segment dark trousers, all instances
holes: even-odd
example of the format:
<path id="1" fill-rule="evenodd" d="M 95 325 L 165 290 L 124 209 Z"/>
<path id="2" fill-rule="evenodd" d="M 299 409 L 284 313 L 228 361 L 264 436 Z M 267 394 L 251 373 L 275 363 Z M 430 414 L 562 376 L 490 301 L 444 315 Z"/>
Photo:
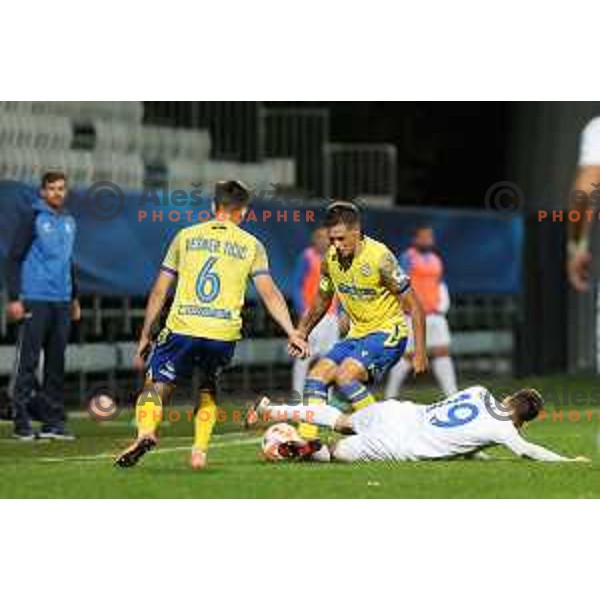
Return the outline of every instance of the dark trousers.
<path id="1" fill-rule="evenodd" d="M 66 417 L 63 394 L 64 389 L 65 354 L 70 330 L 70 303 L 30 301 L 25 301 L 27 314 L 20 328 L 12 392 L 15 409 L 15 430 L 19 432 L 31 432 L 31 405 L 35 398 L 37 409 L 37 416 L 47 428 L 59 427 L 65 424 Z M 37 374 L 42 350 L 44 354 L 43 382 L 38 387 Z"/>

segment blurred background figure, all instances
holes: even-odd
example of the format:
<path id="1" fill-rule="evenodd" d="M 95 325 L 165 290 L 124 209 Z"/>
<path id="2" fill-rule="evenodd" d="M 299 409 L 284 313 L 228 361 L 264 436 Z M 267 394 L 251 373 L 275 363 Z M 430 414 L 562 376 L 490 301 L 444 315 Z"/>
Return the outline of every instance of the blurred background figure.
<path id="1" fill-rule="evenodd" d="M 9 320 L 19 323 L 20 329 L 11 391 L 15 409 L 14 436 L 24 442 L 35 438 L 31 422 L 31 403 L 36 397 L 37 403 L 36 417 L 43 422 L 37 437 L 47 439 L 72 439 L 65 427 L 66 418 L 64 394 L 65 354 L 68 341 L 71 321 L 81 319 L 73 266 L 73 253 L 76 229 L 75 219 L 65 211 L 66 177 L 63 172 L 48 172 L 43 175 L 39 193 L 29 211 L 21 216 L 7 260 L 6 271 L 8 298 L 7 313 Z M 43 384 L 38 392 L 36 378 L 42 349 L 44 353 Z"/>
<path id="2" fill-rule="evenodd" d="M 596 117 L 589 122 L 582 132 L 577 169 L 571 198 L 572 208 L 581 213 L 580 219 L 576 222 L 569 220 L 567 247 L 567 269 L 569 281 L 573 289 L 577 292 L 587 292 L 590 288 L 590 280 L 592 264 L 592 231 L 597 218 L 587 219 L 585 212 L 589 210 L 598 210 L 597 196 L 600 195 L 600 190 L 596 191 L 600 186 L 600 117 Z"/>
<path id="3" fill-rule="evenodd" d="M 297 262 L 294 273 L 293 296 L 294 306 L 298 317 L 302 317 L 312 304 L 318 292 L 321 274 L 321 262 L 329 246 L 329 240 L 326 228 L 320 227 L 312 234 L 312 243 L 302 253 Z M 338 309 L 338 303 L 334 300 L 327 314 L 315 328 L 309 337 L 311 356 L 307 358 L 295 360 L 293 368 L 292 387 L 302 396 L 306 377 L 310 364 L 330 350 L 339 338 Z"/>
<path id="4" fill-rule="evenodd" d="M 444 264 L 435 244 L 435 236 L 432 227 L 428 225 L 419 225 L 415 231 L 411 245 L 403 254 L 400 261 L 403 268 L 411 280 L 412 286 L 426 313 L 426 342 L 432 370 L 444 395 L 451 395 L 457 391 L 456 379 L 454 365 L 449 353 L 451 337 L 446 315 L 450 306 L 450 298 L 447 286 L 444 280 Z M 386 398 L 396 397 L 406 377 L 412 370 L 413 335 L 410 331 L 408 351 L 392 370 L 389 375 L 386 390 Z"/>

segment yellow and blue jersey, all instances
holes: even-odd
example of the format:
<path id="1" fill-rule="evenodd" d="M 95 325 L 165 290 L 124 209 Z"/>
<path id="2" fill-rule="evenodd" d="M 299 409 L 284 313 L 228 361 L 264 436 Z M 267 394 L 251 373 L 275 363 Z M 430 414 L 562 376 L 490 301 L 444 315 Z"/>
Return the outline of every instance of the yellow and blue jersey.
<path id="1" fill-rule="evenodd" d="M 327 273 L 323 274 L 320 285 L 323 290 L 336 293 L 344 310 L 350 319 L 351 326 L 347 337 L 353 339 L 361 338 L 377 332 L 387 332 L 397 338 L 405 338 L 408 334 L 406 319 L 397 299 L 382 282 L 381 267 L 392 253 L 385 245 L 369 237 L 364 237 L 359 251 L 348 268 L 344 268 L 339 262 L 335 248 L 330 247 L 326 256 Z M 394 276 L 401 284 L 401 290 L 409 289 L 410 282 L 394 258 L 395 270 Z"/>
<path id="2" fill-rule="evenodd" d="M 259 240 L 230 221 L 210 221 L 181 230 L 172 241 L 162 265 L 162 269 L 177 276 L 177 285 L 174 299 L 166 324 L 167 329 L 174 333 L 187 336 L 226 341 L 240 340 L 242 323 L 241 313 L 249 278 L 268 272 L 269 266 L 265 248 Z"/>

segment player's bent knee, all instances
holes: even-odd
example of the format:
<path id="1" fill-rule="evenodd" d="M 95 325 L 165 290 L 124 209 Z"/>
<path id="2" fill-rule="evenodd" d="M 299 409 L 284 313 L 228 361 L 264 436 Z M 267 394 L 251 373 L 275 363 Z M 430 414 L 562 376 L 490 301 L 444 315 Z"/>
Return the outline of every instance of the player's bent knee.
<path id="1" fill-rule="evenodd" d="M 326 359 L 321 359 L 310 369 L 307 378 L 320 380 L 324 383 L 328 384 L 334 381 L 337 365 L 331 361 Z"/>
<path id="2" fill-rule="evenodd" d="M 357 368 L 354 364 L 349 365 L 342 365 L 336 373 L 335 376 L 335 384 L 338 386 L 342 386 L 347 385 L 355 381 L 366 381 L 367 377 L 366 370 Z"/>

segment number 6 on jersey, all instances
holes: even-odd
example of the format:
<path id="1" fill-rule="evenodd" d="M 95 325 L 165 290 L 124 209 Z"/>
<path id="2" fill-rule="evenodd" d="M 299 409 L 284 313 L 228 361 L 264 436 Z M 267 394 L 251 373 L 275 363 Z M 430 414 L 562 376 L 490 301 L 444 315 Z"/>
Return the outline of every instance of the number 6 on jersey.
<path id="1" fill-rule="evenodd" d="M 211 270 L 219 258 L 217 256 L 208 258 L 198 275 L 196 283 L 196 289 L 197 295 L 201 302 L 208 303 L 214 301 L 219 294 L 221 285 L 219 275 L 215 272 Z"/>

